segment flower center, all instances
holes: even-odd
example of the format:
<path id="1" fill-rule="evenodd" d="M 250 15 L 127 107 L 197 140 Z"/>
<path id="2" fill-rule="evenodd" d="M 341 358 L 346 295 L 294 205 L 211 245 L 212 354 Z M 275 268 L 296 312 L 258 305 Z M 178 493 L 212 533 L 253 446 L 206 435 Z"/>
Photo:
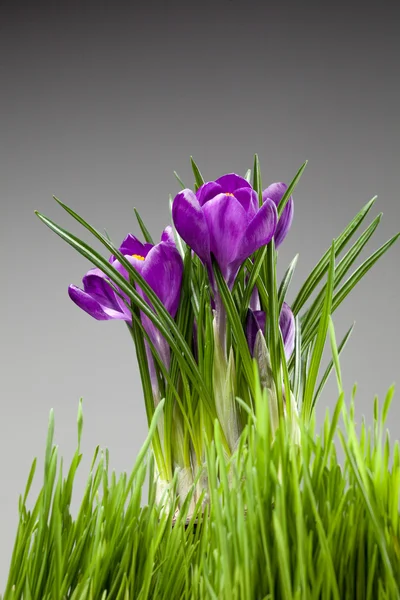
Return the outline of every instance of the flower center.
<path id="1" fill-rule="evenodd" d="M 146 258 L 141 255 L 137 254 L 134 254 L 131 256 L 139 260 L 144 261 L 145 259 Z"/>
<path id="2" fill-rule="evenodd" d="M 234 194 L 229 192 L 225 192 L 225 195 L 230 196 L 232 196 L 233 198 Z"/>

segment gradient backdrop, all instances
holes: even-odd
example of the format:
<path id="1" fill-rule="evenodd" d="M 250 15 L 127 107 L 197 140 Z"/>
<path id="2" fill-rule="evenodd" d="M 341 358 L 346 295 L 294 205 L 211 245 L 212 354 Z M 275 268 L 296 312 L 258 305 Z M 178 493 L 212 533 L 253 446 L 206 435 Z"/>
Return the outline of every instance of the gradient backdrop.
<path id="1" fill-rule="evenodd" d="M 232 171 L 244 173 L 259 152 L 265 185 L 278 180 L 289 181 L 306 158 L 310 162 L 295 195 L 295 218 L 291 233 L 280 251 L 280 274 L 297 252 L 301 254 L 289 299 L 320 256 L 362 206 L 376 193 L 380 197 L 371 214 L 385 213 L 369 252 L 400 230 L 399 177 L 399 114 L 400 96 L 398 20 L 391 3 L 332 5 L 242 0 L 161 1 L 131 2 L 27 2 L 3 0 L 0 5 L 0 170 L 2 285 L 1 301 L 0 508 L 0 591 L 4 588 L 17 522 L 18 495 L 23 491 L 33 456 L 41 457 L 32 499 L 39 489 L 49 409 L 55 408 L 56 440 L 67 462 L 71 457 L 76 443 L 76 415 L 79 397 L 84 397 L 83 461 L 73 506 L 78 506 L 95 445 L 108 446 L 116 472 L 130 469 L 147 431 L 134 350 L 123 323 L 97 322 L 81 311 L 67 297 L 67 284 L 78 283 L 90 265 L 37 220 L 34 208 L 79 233 L 79 228 L 51 199 L 55 194 L 100 229 L 106 228 L 116 243 L 129 231 L 138 233 L 133 213 L 136 206 L 156 238 L 168 220 L 168 194 L 178 192 L 174 169 L 191 186 L 189 155 L 193 155 L 207 179 Z M 357 414 L 371 422 L 373 395 L 383 396 L 393 380 L 399 382 L 399 271 L 400 243 L 380 261 L 334 315 L 339 340 L 354 319 L 356 327 L 342 360 L 346 391 L 358 381 Z M 320 402 L 319 417 L 336 401 L 336 386 L 333 378 Z M 392 440 L 400 436 L 399 394 L 389 415 Z"/>

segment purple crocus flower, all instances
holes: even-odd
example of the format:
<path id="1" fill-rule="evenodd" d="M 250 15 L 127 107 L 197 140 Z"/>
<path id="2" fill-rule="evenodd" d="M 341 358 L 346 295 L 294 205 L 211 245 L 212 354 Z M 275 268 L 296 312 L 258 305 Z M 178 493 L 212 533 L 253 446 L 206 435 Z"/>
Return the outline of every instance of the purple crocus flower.
<path id="1" fill-rule="evenodd" d="M 290 228 L 293 219 L 294 205 L 292 196 L 291 195 L 278 221 L 274 236 L 275 246 L 276 248 L 282 243 Z M 277 208 L 287 189 L 287 184 L 280 182 L 272 184 L 262 192 L 262 201 L 265 202 L 269 199 L 272 200 Z"/>
<path id="2" fill-rule="evenodd" d="M 175 196 L 172 208 L 172 215 L 177 232 L 199 257 L 207 267 L 211 281 L 213 281 L 211 261 L 211 254 L 213 254 L 229 287 L 232 287 L 236 275 L 242 263 L 253 253 L 272 239 L 277 225 L 277 214 L 276 205 L 273 199 L 267 198 L 260 208 L 256 192 L 246 180 L 238 175 L 231 173 L 204 184 L 195 193 L 189 189 L 185 189 Z"/>
<path id="3" fill-rule="evenodd" d="M 279 318 L 279 326 L 281 331 L 284 347 L 286 359 L 287 361 L 289 359 L 293 351 L 295 342 L 295 321 L 293 313 L 287 303 L 283 302 L 282 308 Z M 246 335 L 252 357 L 253 356 L 256 337 L 259 330 L 265 335 L 266 317 L 265 312 L 260 310 L 253 310 L 249 309 L 246 322 Z"/>
<path id="4" fill-rule="evenodd" d="M 132 234 L 128 234 L 121 244 L 119 250 L 131 264 L 141 275 L 157 295 L 173 318 L 175 316 L 179 305 L 183 268 L 183 262 L 171 238 L 172 231 L 170 227 L 165 229 L 162 235 L 162 241 L 155 245 L 147 243 L 143 244 Z M 97 320 L 123 320 L 131 324 L 132 320 L 131 312 L 124 301 L 129 302 L 128 297 L 120 290 L 122 298 L 115 292 L 109 284 L 111 280 L 98 268 L 90 269 L 83 279 L 83 290 L 73 285 L 69 286 L 68 291 L 70 298 L 82 309 Z M 148 317 L 141 312 L 142 323 L 165 365 L 169 366 L 169 348 L 167 343 Z M 129 275 L 127 269 L 112 255 L 108 261 L 129 281 Z M 138 285 L 137 291 L 151 306 L 150 302 Z"/>

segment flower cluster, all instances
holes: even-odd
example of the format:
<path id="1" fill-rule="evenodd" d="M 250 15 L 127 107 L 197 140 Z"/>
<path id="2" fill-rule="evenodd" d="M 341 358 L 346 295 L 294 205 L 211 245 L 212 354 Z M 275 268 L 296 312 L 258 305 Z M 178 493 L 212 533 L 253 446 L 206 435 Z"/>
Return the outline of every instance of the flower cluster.
<path id="1" fill-rule="evenodd" d="M 400 236 L 396 234 L 366 260 L 337 288 L 374 232 L 380 220 L 379 215 L 358 238 L 340 261 L 338 271 L 335 266 L 337 256 L 353 236 L 373 205 L 375 198 L 364 206 L 326 252 L 310 273 L 289 307 L 287 294 L 297 260 L 293 259 L 279 285 L 277 279 L 277 250 L 285 239 L 291 226 L 294 208 L 292 195 L 305 168 L 305 162 L 287 187 L 283 182 L 273 183 L 263 190 L 257 154 L 254 158 L 253 182 L 234 173 L 226 174 L 212 181 L 205 181 L 193 160 L 194 190 L 183 187 L 171 202 L 172 224 L 164 230 L 158 243 L 154 243 L 139 214 L 135 212 L 146 243 L 129 233 L 118 247 L 58 199 L 59 204 L 105 246 L 111 255 L 108 260 L 86 243 L 38 212 L 39 219 L 95 265 L 83 278 L 83 287 L 69 286 L 69 295 L 78 306 L 97 320 L 120 320 L 125 322 L 135 345 L 146 413 L 150 429 L 158 492 L 162 495 L 172 481 L 176 481 L 181 503 L 193 491 L 192 502 L 196 503 L 199 493 L 205 499 L 208 488 L 203 469 L 213 442 L 228 456 L 243 448 L 245 432 L 256 422 L 262 428 L 264 441 L 275 439 L 277 427 L 287 428 L 295 446 L 300 444 L 300 423 L 310 424 L 317 401 L 339 354 L 350 336 L 351 327 L 337 347 L 330 316 L 359 281 Z M 318 384 L 319 371 L 328 332 L 334 357 Z M 340 388 L 340 370 L 336 376 Z"/>
<path id="2" fill-rule="evenodd" d="M 194 193 L 191 189 L 185 189 L 175 196 L 172 207 L 173 223 L 178 234 L 198 256 L 207 269 L 211 284 L 215 287 L 211 259 L 213 254 L 229 287 L 232 287 L 239 269 L 244 261 L 274 238 L 276 248 L 282 243 L 291 225 L 293 217 L 293 197 L 289 198 L 279 220 L 277 208 L 288 186 L 283 183 L 274 183 L 263 191 L 261 205 L 255 191 L 248 181 L 239 175 L 231 173 L 204 184 Z M 183 261 L 176 248 L 172 228 L 168 226 L 163 232 L 159 244 L 141 243 L 134 235 L 128 234 L 118 249 L 152 288 L 171 315 L 175 317 L 179 303 L 183 270 Z M 112 289 L 110 280 L 99 268 L 93 268 L 83 277 L 83 290 L 73 285 L 69 285 L 69 295 L 76 304 L 94 318 L 100 320 L 120 319 L 130 323 L 132 318 L 127 296 L 120 289 L 118 293 Z M 294 343 L 294 320 L 288 304 L 284 303 L 280 319 L 280 325 L 284 341 L 286 358 L 290 356 Z M 251 311 L 246 330 L 251 353 L 253 351 L 255 336 L 258 330 L 265 331 L 266 318 L 264 311 Z M 142 313 L 143 325 L 167 366 L 168 360 L 164 340 L 148 318 Z M 115 257 L 111 255 L 109 262 L 128 280 L 128 272 Z M 145 298 L 139 287 L 140 294 Z"/>
<path id="3" fill-rule="evenodd" d="M 275 248 L 279 247 L 288 233 L 293 217 L 293 198 L 289 197 L 279 217 L 278 207 L 288 187 L 283 183 L 273 183 L 259 195 L 248 181 L 239 175 L 231 173 L 200 185 L 196 191 L 184 189 L 175 196 L 172 205 L 173 227 L 166 227 L 158 244 L 143 243 L 132 234 L 128 234 L 118 249 L 135 272 L 139 273 L 161 302 L 173 320 L 177 317 L 183 294 L 184 268 L 184 255 L 198 258 L 196 265 L 204 273 L 198 293 L 209 284 L 209 309 L 213 323 L 208 335 L 204 324 L 194 308 L 188 310 L 185 322 L 190 324 L 184 334 L 201 377 L 207 377 L 211 399 L 209 430 L 215 417 L 219 420 L 228 452 L 233 452 L 245 424 L 238 411 L 236 398 L 246 394 L 236 372 L 234 343 L 227 333 L 227 313 L 216 279 L 213 264 L 214 260 L 231 294 L 240 269 L 249 258 L 252 263 L 258 250 L 268 245 L 274 239 Z M 183 485 L 185 495 L 192 480 L 192 465 L 203 463 L 205 454 L 192 431 L 207 428 L 204 414 L 195 408 L 195 398 L 201 395 L 195 389 L 188 393 L 188 385 L 171 371 L 171 347 L 149 315 L 140 310 L 140 322 L 147 337 L 144 341 L 154 407 L 164 397 L 172 378 L 174 382 L 172 391 L 182 397 L 163 422 L 160 431 L 160 444 L 168 444 L 171 439 L 174 450 L 163 449 L 173 462 L 169 475 L 179 466 L 178 485 Z M 79 307 L 97 320 L 123 320 L 134 331 L 133 308 L 130 297 L 107 275 L 99 268 L 93 268 L 83 277 L 83 289 L 69 285 L 69 296 Z M 269 317 L 266 306 L 262 306 L 256 284 L 249 294 L 247 312 L 242 324 L 248 360 L 254 357 L 261 372 L 271 373 L 270 357 L 266 344 Z M 283 302 L 278 324 L 282 338 L 284 351 L 283 360 L 289 360 L 294 347 L 295 326 L 292 312 L 287 303 Z M 156 310 L 138 283 L 133 283 L 126 265 L 122 264 L 119 255 L 110 255 L 108 264 L 132 286 L 152 311 Z M 270 395 L 270 410 L 275 424 L 277 411 L 277 388 L 270 376 L 263 385 Z M 204 348 L 199 347 L 201 337 L 211 358 L 211 370 L 205 367 Z M 169 373 L 168 381 L 160 385 L 160 363 Z M 192 440 L 188 446 L 188 425 L 190 420 Z M 187 244 L 186 252 L 183 244 L 176 245 L 177 239 Z M 249 273 L 244 272 L 245 282 L 249 281 Z"/>
<path id="4" fill-rule="evenodd" d="M 276 248 L 282 243 L 291 225 L 293 217 L 293 197 L 289 198 L 279 220 L 277 208 L 288 186 L 283 183 L 275 183 L 263 190 L 261 204 L 256 192 L 247 180 L 237 174 L 231 173 L 201 185 L 195 193 L 186 188 L 175 196 L 172 207 L 173 223 L 178 234 L 198 256 L 207 269 L 211 284 L 215 289 L 211 258 L 213 254 L 229 287 L 232 287 L 239 269 L 244 261 L 274 238 Z M 180 297 L 183 269 L 183 261 L 176 248 L 172 227 L 166 227 L 158 244 L 141 243 L 134 235 L 128 234 L 119 247 L 119 251 L 150 285 L 172 317 L 176 315 Z M 83 277 L 83 290 L 73 285 L 69 286 L 69 296 L 79 307 L 98 320 L 123 320 L 131 324 L 132 318 L 128 297 L 120 290 L 115 291 L 111 285 L 111 281 L 99 268 L 93 268 Z M 294 346 L 294 320 L 288 304 L 284 303 L 280 317 L 280 325 L 284 343 L 286 357 L 289 358 Z M 252 354 L 257 330 L 265 332 L 266 322 L 265 312 L 249 309 L 246 331 L 250 351 Z M 148 317 L 141 313 L 143 325 L 167 368 L 169 364 L 169 349 L 165 341 Z M 115 257 L 111 256 L 108 260 L 116 270 L 129 281 L 128 272 Z M 147 300 L 139 287 L 138 292 Z"/>

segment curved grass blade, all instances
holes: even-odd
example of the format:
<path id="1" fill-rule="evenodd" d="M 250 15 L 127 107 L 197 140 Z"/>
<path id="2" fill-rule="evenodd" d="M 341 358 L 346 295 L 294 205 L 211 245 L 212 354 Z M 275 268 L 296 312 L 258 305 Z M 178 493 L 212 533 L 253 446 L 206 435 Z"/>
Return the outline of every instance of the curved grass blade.
<path id="1" fill-rule="evenodd" d="M 195 180 L 195 188 L 197 189 L 201 187 L 205 182 L 203 177 L 199 169 L 192 156 L 190 158 L 191 165 Z"/>
<path id="2" fill-rule="evenodd" d="M 295 318 L 295 338 L 294 361 L 293 388 L 293 393 L 297 403 L 297 407 L 300 412 L 301 406 L 301 369 L 302 365 L 301 362 L 301 339 L 302 337 L 301 332 L 301 328 L 299 316 L 297 315 Z"/>
<path id="3" fill-rule="evenodd" d="M 355 286 L 373 266 L 377 261 L 397 240 L 400 236 L 400 233 L 395 235 L 370 256 L 367 260 L 362 263 L 337 292 L 333 295 L 332 304 L 332 313 L 336 310 Z M 319 322 L 320 316 L 313 323 L 304 338 L 304 346 L 308 344 L 315 334 Z"/>
<path id="4" fill-rule="evenodd" d="M 292 312 L 296 315 L 308 299 L 328 269 L 329 265 L 331 248 L 329 248 L 318 262 L 305 281 L 297 295 L 295 300 L 292 304 Z M 375 196 L 365 205 L 335 240 L 335 257 L 340 253 L 365 218 L 376 200 Z"/>
<path id="5" fill-rule="evenodd" d="M 356 242 L 349 250 L 337 265 L 335 271 L 334 290 L 344 277 L 352 265 L 364 248 L 375 231 L 382 217 L 382 213 L 373 220 L 373 221 Z M 326 287 L 326 283 L 322 288 L 311 306 L 307 311 L 303 317 L 303 327 L 304 337 L 306 338 L 310 323 L 314 322 L 322 306 Z"/>
<path id="6" fill-rule="evenodd" d="M 279 326 L 279 314 L 278 299 L 276 281 L 276 259 L 277 255 L 275 249 L 274 237 L 267 246 L 266 275 L 267 288 L 269 301 L 268 322 L 268 326 L 266 331 L 267 337 L 267 345 L 270 352 L 272 372 L 276 388 L 278 407 L 278 413 L 280 419 L 284 416 L 281 371 L 281 363 L 280 342 L 281 334 Z"/>
<path id="7" fill-rule="evenodd" d="M 262 183 L 260 166 L 258 154 L 254 154 L 253 175 L 253 187 L 257 194 L 259 200 L 259 204 L 261 207 L 262 203 Z"/>
<path id="8" fill-rule="evenodd" d="M 254 375 L 252 362 L 246 338 L 240 318 L 240 316 L 237 311 L 231 294 L 222 275 L 218 265 L 213 257 L 213 268 L 219 292 L 221 296 L 227 315 L 230 324 L 236 339 L 237 349 L 241 358 L 246 375 L 247 381 L 249 386 L 252 391 L 253 397 L 255 392 L 254 385 Z"/>
<path id="9" fill-rule="evenodd" d="M 282 306 L 286 296 L 287 291 L 291 282 L 296 265 L 298 260 L 299 254 L 297 254 L 293 259 L 290 264 L 281 282 L 278 292 L 278 309 L 280 314 Z"/>
<path id="10" fill-rule="evenodd" d="M 304 399 L 302 412 L 307 422 L 310 420 L 312 413 L 314 390 L 322 358 L 329 322 L 329 317 L 331 313 L 333 286 L 335 267 L 335 243 L 334 240 L 331 247 L 330 264 L 328 274 L 328 281 L 325 298 L 324 306 L 320 320 L 315 346 L 312 353 L 310 367 L 305 387 Z"/>
<path id="11" fill-rule="evenodd" d="M 179 183 L 181 185 L 182 189 L 186 189 L 187 188 L 175 170 L 173 173 L 175 177 Z"/>
<path id="12" fill-rule="evenodd" d="M 247 283 L 243 294 L 241 306 L 241 317 L 243 323 L 245 319 L 250 302 L 251 296 L 253 290 L 259 275 L 266 256 L 267 248 L 266 246 L 258 252 L 255 260 L 252 266 L 248 283 Z"/>
<path id="13" fill-rule="evenodd" d="M 313 407 L 315 406 L 323 390 L 333 368 L 334 364 L 333 358 L 331 359 L 322 377 L 314 396 L 313 403 Z M 338 358 L 340 357 L 342 350 L 346 347 L 347 342 L 351 335 L 354 328 L 355 322 L 351 327 L 350 327 L 341 341 L 337 349 L 338 354 Z"/>
<path id="14" fill-rule="evenodd" d="M 278 214 L 278 219 L 281 215 L 290 197 L 297 185 L 309 161 L 305 161 L 296 174 L 294 178 L 288 187 L 282 198 L 279 203 L 277 208 Z"/>
<path id="15" fill-rule="evenodd" d="M 333 323 L 331 316 L 329 316 L 329 332 L 331 347 L 332 356 L 337 380 L 338 390 L 339 396 L 343 391 L 342 378 L 339 357 L 339 353 L 336 341 L 335 331 Z"/>
<path id="16" fill-rule="evenodd" d="M 134 208 L 134 212 L 136 217 L 143 236 L 147 243 L 154 245 L 154 242 L 151 235 L 145 225 L 139 213 L 136 208 Z"/>

